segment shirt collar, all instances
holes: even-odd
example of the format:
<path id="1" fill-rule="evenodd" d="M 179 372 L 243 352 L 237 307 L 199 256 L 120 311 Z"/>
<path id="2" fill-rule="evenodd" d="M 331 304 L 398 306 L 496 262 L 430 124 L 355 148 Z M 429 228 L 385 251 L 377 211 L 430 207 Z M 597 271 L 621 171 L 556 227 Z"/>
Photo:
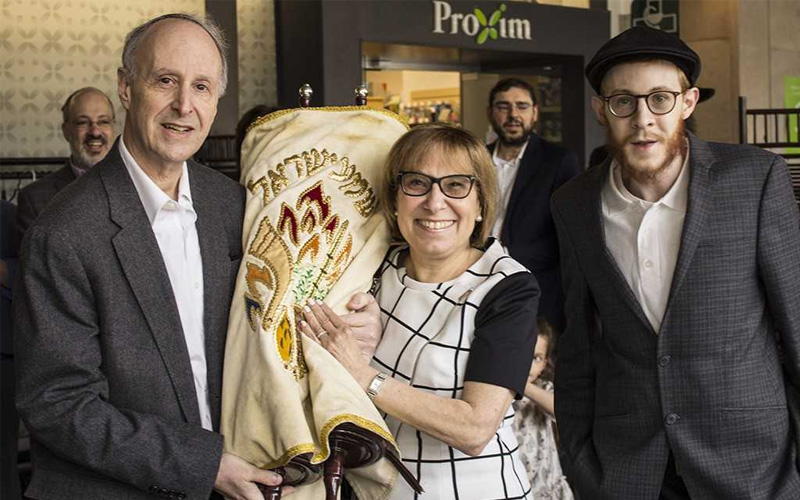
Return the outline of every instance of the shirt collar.
<path id="1" fill-rule="evenodd" d="M 494 148 L 492 155 L 492 160 L 496 166 L 514 166 L 519 165 L 528 145 L 530 140 L 526 141 L 526 142 L 520 150 L 516 158 L 510 161 L 503 159 L 498 156 L 499 146 L 499 139 Z"/>
<path id="2" fill-rule="evenodd" d="M 83 169 L 76 166 L 72 159 L 72 157 L 70 157 L 69 162 L 70 167 L 72 171 L 76 178 L 78 178 L 82 175 L 87 172 L 87 169 Z"/>
<path id="3" fill-rule="evenodd" d="M 668 192 L 659 200 L 655 202 L 650 202 L 641 199 L 632 194 L 624 185 L 621 174 L 621 167 L 615 158 L 612 162 L 609 171 L 607 190 L 610 195 L 607 200 L 607 206 L 611 215 L 628 210 L 634 205 L 638 205 L 647 208 L 654 205 L 661 204 L 676 211 L 685 213 L 688 201 L 689 161 L 689 150 L 687 147 L 681 170 L 675 182 Z"/>
<path id="4" fill-rule="evenodd" d="M 164 205 L 172 200 L 144 171 L 139 165 L 127 149 L 124 142 L 124 136 L 119 141 L 120 153 L 126 168 L 133 182 L 151 224 L 155 222 L 158 212 Z M 187 163 L 183 161 L 182 172 L 178 186 L 178 205 L 193 211 Z"/>

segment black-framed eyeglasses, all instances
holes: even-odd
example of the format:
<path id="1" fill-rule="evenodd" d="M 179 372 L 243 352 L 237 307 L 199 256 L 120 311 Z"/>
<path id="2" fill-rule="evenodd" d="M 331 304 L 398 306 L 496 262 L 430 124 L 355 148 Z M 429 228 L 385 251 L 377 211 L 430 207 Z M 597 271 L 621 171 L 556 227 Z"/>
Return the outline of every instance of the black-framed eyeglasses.
<path id="1" fill-rule="evenodd" d="M 639 100 L 644 99 L 649 110 L 656 115 L 664 115 L 670 113 L 675 107 L 679 95 L 683 94 L 683 92 L 660 90 L 645 94 L 638 95 L 624 94 L 616 94 L 609 96 L 599 96 L 599 98 L 605 101 L 611 113 L 618 117 L 623 118 L 631 116 L 636 112 Z"/>
<path id="2" fill-rule="evenodd" d="M 438 184 L 440 189 L 445 196 L 455 199 L 462 199 L 467 197 L 470 193 L 474 184 L 477 179 L 471 175 L 458 174 L 450 175 L 439 178 L 434 177 L 418 172 L 400 172 L 397 178 L 397 180 L 404 194 L 415 197 L 427 195 L 432 188 L 433 184 Z"/>

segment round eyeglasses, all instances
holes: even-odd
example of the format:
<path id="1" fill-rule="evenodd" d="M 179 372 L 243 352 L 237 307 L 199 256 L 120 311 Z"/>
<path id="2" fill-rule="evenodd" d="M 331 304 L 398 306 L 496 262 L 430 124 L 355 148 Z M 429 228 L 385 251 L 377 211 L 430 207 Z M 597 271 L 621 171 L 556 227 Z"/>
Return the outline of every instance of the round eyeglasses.
<path id="1" fill-rule="evenodd" d="M 450 175 L 439 178 L 434 177 L 418 172 L 401 172 L 397 178 L 399 184 L 404 194 L 415 197 L 427 195 L 432 188 L 433 184 L 438 184 L 440 189 L 445 196 L 455 199 L 462 199 L 467 197 L 470 193 L 474 184 L 477 179 L 473 176 L 460 174 Z"/>
<path id="2" fill-rule="evenodd" d="M 623 118 L 632 116 L 637 110 L 639 99 L 644 99 L 649 110 L 656 115 L 664 115 L 670 113 L 675 107 L 677 101 L 677 97 L 684 92 L 668 91 L 661 90 L 642 95 L 620 94 L 616 94 L 609 96 L 600 96 L 598 97 L 606 102 L 611 113 L 618 117 Z"/>

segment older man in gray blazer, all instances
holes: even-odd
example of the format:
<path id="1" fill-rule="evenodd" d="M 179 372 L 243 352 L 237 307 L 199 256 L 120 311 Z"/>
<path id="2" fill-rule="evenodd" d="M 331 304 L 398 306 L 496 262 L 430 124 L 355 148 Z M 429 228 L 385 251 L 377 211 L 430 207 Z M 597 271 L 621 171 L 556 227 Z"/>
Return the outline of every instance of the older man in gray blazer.
<path id="1" fill-rule="evenodd" d="M 24 241 L 21 279 L 15 300 L 18 407 L 32 438 L 33 478 L 25 495 L 35 499 L 144 499 L 153 497 L 207 499 L 214 489 L 228 497 L 261 499 L 255 483 L 280 484 L 277 474 L 258 469 L 223 451 L 223 437 L 218 434 L 223 355 L 229 308 L 241 254 L 241 228 L 244 205 L 244 189 L 222 175 L 189 160 L 206 139 L 227 79 L 224 46 L 219 30 L 209 21 L 186 15 L 166 15 L 135 28 L 126 39 L 118 84 L 119 96 L 127 112 L 124 132 L 103 161 L 65 189 L 28 230 Z"/>
<path id="2" fill-rule="evenodd" d="M 787 403 L 787 389 L 800 387 L 800 220 L 785 162 L 779 156 L 751 147 L 703 142 L 683 129 L 698 100 L 696 80 L 701 66 L 697 55 L 675 36 L 644 27 L 631 29 L 608 42 L 587 66 L 586 75 L 598 94 L 592 102 L 597 119 L 606 127 L 612 158 L 568 183 L 553 196 L 552 207 L 560 242 L 566 299 L 567 329 L 559 340 L 555 387 L 556 414 L 563 447 L 562 464 L 569 480 L 582 499 L 800 499 L 800 483 Z"/>

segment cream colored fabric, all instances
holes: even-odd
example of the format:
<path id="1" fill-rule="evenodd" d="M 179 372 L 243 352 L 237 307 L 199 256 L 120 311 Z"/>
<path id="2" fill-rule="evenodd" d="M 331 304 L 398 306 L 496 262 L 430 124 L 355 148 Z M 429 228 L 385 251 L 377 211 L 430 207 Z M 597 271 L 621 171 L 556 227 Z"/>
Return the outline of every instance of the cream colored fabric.
<path id="1" fill-rule="evenodd" d="M 360 107 L 282 110 L 259 120 L 248 133 L 242 147 L 242 182 L 248 189 L 243 236 L 245 253 L 239 272 L 230 316 L 224 368 L 221 432 L 225 435 L 225 449 L 262 468 L 273 468 L 302 453 L 313 453 L 312 463 L 323 462 L 329 455 L 327 438 L 331 428 L 342 422 L 351 422 L 394 441 L 377 409 L 343 367 L 321 347 L 298 333 L 294 317 L 309 298 L 323 299 L 341 314 L 352 293 L 369 290 L 372 277 L 389 245 L 388 225 L 376 211 L 376 195 L 385 159 L 393 143 L 408 129 L 396 115 Z M 372 466 L 348 471 L 347 476 L 361 500 L 386 499 L 398 475 L 385 458 Z M 300 500 L 325 498 L 322 481 L 300 488 L 293 498 Z"/>

